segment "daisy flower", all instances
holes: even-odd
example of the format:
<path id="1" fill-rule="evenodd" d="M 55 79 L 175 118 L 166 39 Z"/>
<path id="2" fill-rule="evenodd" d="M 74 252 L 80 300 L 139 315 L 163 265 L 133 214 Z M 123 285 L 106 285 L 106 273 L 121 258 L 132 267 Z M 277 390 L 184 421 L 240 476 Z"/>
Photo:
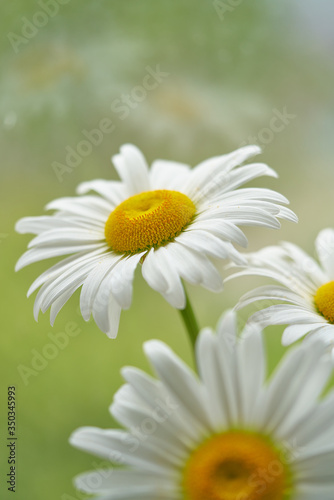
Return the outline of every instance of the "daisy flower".
<path id="1" fill-rule="evenodd" d="M 128 430 L 104 430 L 93 427 L 84 427 L 75 431 L 70 439 L 71 445 L 118 465 L 99 469 L 76 477 L 76 488 L 95 495 L 102 500 L 131 500 L 135 498 L 149 500 L 279 500 L 332 500 L 334 496 L 334 399 L 332 394 L 322 401 L 318 400 L 331 373 L 331 359 L 321 342 L 314 342 L 311 350 L 302 344 L 289 351 L 267 383 L 266 380 L 266 363 L 260 327 L 247 328 L 237 340 L 236 315 L 229 310 L 219 321 L 217 334 L 205 328 L 196 341 L 199 378 L 162 342 L 153 340 L 146 343 L 144 349 L 157 378 L 153 378 L 132 367 L 123 368 L 122 373 L 127 383 L 117 392 L 110 410 L 112 416 Z"/>
<path id="2" fill-rule="evenodd" d="M 319 263 L 300 248 L 292 243 L 284 242 L 279 246 L 267 247 L 246 257 L 249 265 L 241 271 L 231 275 L 228 279 L 239 276 L 252 275 L 258 275 L 270 278 L 278 282 L 280 286 L 274 285 L 262 286 L 244 295 L 239 302 L 236 309 L 240 309 L 256 301 L 268 301 L 271 305 L 263 309 L 263 307 L 251 316 L 250 320 L 260 323 L 262 327 L 273 325 L 288 325 L 283 334 L 282 341 L 283 345 L 289 345 L 307 335 L 307 338 L 319 337 L 329 346 L 334 347 L 334 230 L 329 228 L 321 231 L 316 239 L 315 245 Z M 283 302 L 275 305 L 276 301 Z M 334 361 L 334 348 L 332 353 Z"/>
<path id="3" fill-rule="evenodd" d="M 33 233 L 37 235 L 29 244 L 29 249 L 18 261 L 16 270 L 39 260 L 72 254 L 40 275 L 29 289 L 28 296 L 40 287 L 35 301 L 34 312 L 36 321 L 40 310 L 44 313 L 51 306 L 51 325 L 60 310 L 76 289 L 82 286 L 80 304 L 83 317 L 87 321 L 92 314 L 99 328 L 111 337 L 116 337 L 121 310 L 130 308 L 134 274 L 137 265 L 141 263 L 143 277 L 152 288 L 157 291 L 174 307 L 183 310 L 187 303 L 181 279 L 216 292 L 222 289 L 222 279 L 211 259 L 231 259 L 238 264 L 246 262 L 232 244 L 247 245 L 247 240 L 239 226 L 258 226 L 280 228 L 278 218 L 296 221 L 296 216 L 287 208 L 280 205 L 289 202 L 282 195 L 271 190 L 251 188 L 237 189 L 246 182 L 263 175 L 276 176 L 275 172 L 265 164 L 255 163 L 244 166 L 238 166 L 261 151 L 257 146 L 244 147 L 230 154 L 206 160 L 193 169 L 186 165 L 170 161 L 156 160 L 150 170 L 141 152 L 134 145 L 125 145 L 112 160 L 122 181 L 96 180 L 82 183 L 78 188 L 79 197 L 62 198 L 49 203 L 46 208 L 56 211 L 51 215 L 25 218 L 17 222 L 16 230 L 21 233 Z"/>

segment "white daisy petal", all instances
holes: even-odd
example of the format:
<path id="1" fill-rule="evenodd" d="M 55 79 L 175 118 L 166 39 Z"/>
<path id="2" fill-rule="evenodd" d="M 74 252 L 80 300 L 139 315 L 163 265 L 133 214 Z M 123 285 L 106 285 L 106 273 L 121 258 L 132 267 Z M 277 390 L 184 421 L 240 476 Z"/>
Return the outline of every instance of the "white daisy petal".
<path id="1" fill-rule="evenodd" d="M 180 277 L 172 260 L 169 255 L 168 249 L 161 247 L 159 249 L 150 251 L 145 260 L 142 268 L 143 276 L 150 286 L 160 292 L 169 303 L 174 307 L 180 309 L 184 309 L 186 304 L 185 294 L 183 286 L 181 282 Z"/>
<path id="2" fill-rule="evenodd" d="M 260 323 L 263 328 L 270 325 L 289 324 L 316 324 L 321 321 L 320 317 L 316 313 L 308 312 L 307 309 L 291 305 L 280 304 L 278 305 L 274 305 L 255 313 L 251 316 L 252 321 Z M 326 324 L 325 318 L 322 323 Z"/>
<path id="3" fill-rule="evenodd" d="M 174 430 L 177 429 L 177 436 L 183 443 L 185 447 L 192 447 L 198 436 L 198 429 L 197 425 L 187 418 L 187 411 L 182 402 L 176 401 L 161 382 L 158 382 L 139 370 L 129 367 L 122 369 L 122 374 L 124 378 L 131 386 L 141 400 L 156 412 L 160 416 L 164 419 L 164 425 Z"/>
<path id="4" fill-rule="evenodd" d="M 169 450 L 172 445 L 175 453 L 184 458 L 187 449 L 184 444 L 184 443 L 175 433 L 175 426 L 164 425 L 167 419 L 165 412 L 156 407 L 145 407 L 131 403 L 127 401 L 122 401 L 116 400 L 111 406 L 109 410 L 112 415 L 121 425 L 130 429 L 136 429 L 138 422 L 144 422 L 143 428 L 151 434 L 151 439 L 155 441 L 155 444 L 161 448 Z M 137 447 L 134 444 L 133 448 Z"/>
<path id="5" fill-rule="evenodd" d="M 222 279 L 218 271 L 208 258 L 204 255 L 192 250 L 189 248 L 179 244 L 177 239 L 174 244 L 168 247 L 168 253 L 173 261 L 173 262 L 178 273 L 184 280 L 194 285 L 201 285 L 206 288 L 213 291 L 218 292 L 222 290 Z"/>
<path id="6" fill-rule="evenodd" d="M 188 409 L 190 415 L 197 420 L 199 425 L 204 427 L 209 425 L 209 420 L 203 404 L 202 388 L 196 380 L 188 368 L 174 354 L 166 345 L 158 341 L 149 341 L 144 346 L 145 352 L 161 381 L 162 380 L 172 395 Z"/>
<path id="7" fill-rule="evenodd" d="M 290 345 L 304 336 L 308 333 L 322 327 L 324 323 L 308 323 L 306 324 L 293 324 L 287 327 L 284 331 L 282 337 L 282 343 L 285 347 Z"/>
<path id="8" fill-rule="evenodd" d="M 240 395 L 240 419 L 246 425 L 254 425 L 255 418 L 256 406 L 261 394 L 266 372 L 264 349 L 261 331 L 258 325 L 249 330 L 244 332 L 244 336 L 240 340 L 240 346 L 237 352 L 237 373 L 238 387 Z"/>
<path id="9" fill-rule="evenodd" d="M 118 303 L 123 309 L 127 309 L 130 307 L 132 299 L 132 293 L 133 289 L 132 284 L 136 268 L 141 258 L 145 252 L 142 252 L 123 259 L 119 261 L 115 267 L 114 271 L 110 277 L 110 283 L 111 291 L 113 295 Z"/>
<path id="10" fill-rule="evenodd" d="M 140 150 L 137 147 L 127 144 L 121 147 L 120 154 L 113 156 L 112 160 L 120 177 L 127 187 L 130 196 L 142 192 L 149 191 L 151 188 L 149 178 L 148 166 L 144 157 Z"/>
<path id="11" fill-rule="evenodd" d="M 71 220 L 64 220 L 64 219 L 52 216 L 41 216 L 39 217 L 26 217 L 21 219 L 17 222 L 15 226 L 15 230 L 19 233 L 24 234 L 26 233 L 39 234 L 52 229 L 61 228 L 75 228 L 79 225 L 77 223 Z"/>
<path id="12" fill-rule="evenodd" d="M 328 275 L 330 279 L 334 280 L 334 230 L 330 228 L 321 231 L 317 237 L 316 242 L 315 242 L 317 254 L 326 274 Z"/>
<path id="13" fill-rule="evenodd" d="M 233 200 L 237 203 L 241 201 L 243 202 L 247 200 L 258 200 L 269 201 L 277 203 L 289 204 L 289 200 L 281 194 L 273 190 L 265 188 L 243 188 L 233 191 L 222 194 L 219 199 L 224 202 Z"/>
<path id="14" fill-rule="evenodd" d="M 144 494 L 144 492 L 158 495 L 159 493 L 170 494 L 174 490 L 173 483 L 167 474 L 143 470 L 120 470 L 109 468 L 111 469 L 97 469 L 90 473 L 83 474 L 75 478 L 75 484 L 78 489 L 87 493 L 95 494 L 98 493 L 109 493 L 111 488 L 115 488 L 115 494 L 120 495 L 123 499 L 125 494 L 130 495 L 137 498 L 137 493 Z M 115 498 L 120 498 L 116 496 Z"/>
<path id="15" fill-rule="evenodd" d="M 94 298 L 92 309 L 93 318 L 100 329 L 107 334 L 109 338 L 114 338 L 117 336 L 118 328 L 120 320 L 121 308 L 112 295 L 111 291 L 110 276 L 112 270 L 111 268 L 101 283 L 97 292 Z"/>
<path id="16" fill-rule="evenodd" d="M 81 183 L 77 188 L 77 193 L 81 195 L 86 194 L 90 191 L 94 191 L 109 201 L 114 208 L 120 203 L 126 199 L 129 195 L 124 185 L 119 181 L 108 181 L 100 179 Z"/>
<path id="17" fill-rule="evenodd" d="M 113 209 L 113 206 L 108 202 L 102 198 L 97 196 L 87 196 L 89 195 L 76 198 L 60 198 L 49 203 L 46 207 L 47 210 L 58 210 L 82 217 L 86 217 L 89 219 L 95 219 L 103 223 Z"/>
<path id="18" fill-rule="evenodd" d="M 98 262 L 95 268 L 90 273 L 86 279 L 84 283 L 81 291 L 80 300 L 80 307 L 83 318 L 88 321 L 92 313 L 94 302 L 98 291 L 102 282 L 105 277 L 122 257 L 122 256 L 110 253 Z"/>
<path id="19" fill-rule="evenodd" d="M 257 146 L 246 146 L 235 151 L 229 154 L 211 158 L 202 162 L 194 169 L 191 177 L 186 185 L 185 184 L 184 192 L 189 194 L 192 198 L 201 200 L 213 196 L 217 191 L 221 191 L 221 187 L 225 185 L 229 178 L 231 170 L 244 162 L 251 157 L 260 153 L 261 149 Z"/>
<path id="20" fill-rule="evenodd" d="M 200 230 L 194 231 L 186 231 L 177 237 L 177 241 L 188 248 L 201 252 L 209 256 L 219 258 L 229 258 L 231 252 L 231 248 L 228 243 L 221 240 L 219 238 L 208 232 Z M 232 256 L 239 261 L 237 262 L 243 261 L 242 257 L 235 249 L 235 254 Z"/>
<path id="21" fill-rule="evenodd" d="M 150 176 L 151 185 L 153 189 L 169 189 L 174 190 L 183 191 L 183 187 L 190 175 L 191 171 L 188 165 L 180 163 L 170 161 L 162 160 L 157 160 L 152 163 L 151 169 Z"/>
<path id="22" fill-rule="evenodd" d="M 252 303 L 256 301 L 264 301 L 262 300 L 273 302 L 271 301 L 279 300 L 294 304 L 303 307 L 306 302 L 295 293 L 290 291 L 283 287 L 277 286 L 268 286 L 263 286 L 249 292 L 243 295 L 235 308 L 237 310 L 247 306 Z"/>
<path id="23" fill-rule="evenodd" d="M 219 357 L 217 355 L 217 340 L 210 330 L 206 329 L 202 333 L 198 340 L 196 353 L 199 373 L 208 391 L 208 411 L 213 428 L 219 432 L 220 431 L 228 426 L 228 420 L 226 417 L 226 409 L 228 404 L 221 386 L 220 363 Z"/>
<path id="24" fill-rule="evenodd" d="M 27 293 L 27 298 L 42 285 L 47 281 L 57 278 L 62 272 L 66 271 L 74 264 L 82 263 L 83 264 L 85 263 L 95 256 L 105 254 L 105 248 L 101 248 L 93 251 L 85 251 L 78 254 L 72 255 L 64 259 L 53 266 L 40 275 L 32 284 L 29 289 Z"/>
<path id="25" fill-rule="evenodd" d="M 44 313 L 51 305 L 54 302 L 65 292 L 73 287 L 77 288 L 82 285 L 85 279 L 88 275 L 95 267 L 99 257 L 97 256 L 89 260 L 84 264 L 74 265 L 65 272 L 64 272 L 55 279 L 51 279 L 44 283 L 37 294 L 34 305 L 34 316 L 37 322 L 40 309 Z"/>
<path id="26" fill-rule="evenodd" d="M 81 285 L 82 282 L 78 282 L 80 283 L 76 284 L 72 287 L 67 289 L 56 299 L 52 302 L 50 312 L 50 323 L 53 327 L 56 317 L 62 308 L 75 292 Z"/>
<path id="27" fill-rule="evenodd" d="M 101 249 L 105 249 L 106 245 L 101 243 L 102 244 L 68 245 L 58 246 L 54 248 L 49 246 L 45 246 L 33 248 L 25 252 L 18 261 L 15 267 L 16 272 L 17 271 L 29 265 L 38 261 L 46 259 L 70 254 L 82 252 L 88 252 L 93 251 L 99 248 Z"/>
<path id="28" fill-rule="evenodd" d="M 175 456 L 170 455 L 156 447 L 151 446 L 149 442 L 140 442 L 135 454 L 131 450 L 133 443 L 131 434 L 122 431 L 104 430 L 88 427 L 77 430 L 71 437 L 70 441 L 73 446 L 97 455 L 100 457 L 115 463 L 122 464 L 126 463 L 135 466 L 144 466 L 151 470 L 163 471 L 167 468 L 172 470 L 177 464 L 178 460 Z"/>
<path id="29" fill-rule="evenodd" d="M 268 395 L 267 405 L 263 410 L 264 425 L 271 430 L 275 430 L 276 434 L 283 440 L 291 428 L 297 425 L 301 415 L 301 409 L 305 414 L 311 409 L 323 390 L 328 380 L 331 373 L 331 361 L 328 355 L 323 360 L 324 352 L 324 346 L 320 343 L 314 344 L 312 349 L 306 349 L 288 353 L 282 364 L 275 374 L 271 383 L 270 391 Z M 284 400 L 281 398 L 284 393 Z M 295 370 L 298 365 L 298 371 Z"/>
<path id="30" fill-rule="evenodd" d="M 190 226 L 189 231 L 195 231 L 199 230 L 208 231 L 224 240 L 229 241 L 235 242 L 243 247 L 247 247 L 248 241 L 246 237 L 242 231 L 238 227 L 232 223 L 226 220 L 214 219 L 208 219 L 204 221 L 196 221 Z"/>
<path id="31" fill-rule="evenodd" d="M 66 244 L 88 244 L 92 242 L 102 243 L 105 240 L 103 232 L 97 230 L 93 231 L 83 229 L 73 228 L 59 228 L 45 231 L 41 234 L 37 236 L 29 242 L 28 248 L 35 247 L 41 245 L 50 245 L 54 246 Z"/>

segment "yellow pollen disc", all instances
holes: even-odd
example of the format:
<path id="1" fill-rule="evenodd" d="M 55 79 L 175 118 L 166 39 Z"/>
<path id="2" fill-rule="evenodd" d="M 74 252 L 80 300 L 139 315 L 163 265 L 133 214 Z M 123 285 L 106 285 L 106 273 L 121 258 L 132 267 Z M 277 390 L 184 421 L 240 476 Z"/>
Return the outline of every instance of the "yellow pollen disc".
<path id="1" fill-rule="evenodd" d="M 185 467 L 183 479 L 184 500 L 288 500 L 291 496 L 292 488 L 291 473 L 288 467 L 283 451 L 279 451 L 266 437 L 256 434 L 240 431 L 232 431 L 217 435 L 205 442 L 196 450 L 192 454 Z"/>
<path id="2" fill-rule="evenodd" d="M 116 208 L 110 215 L 105 226 L 105 233 L 106 241 L 113 251 L 124 253 L 137 253 L 154 247 L 158 247 L 170 242 L 186 228 L 192 220 L 196 212 L 196 208 L 193 202 L 185 195 L 179 192 L 170 190 L 156 190 L 142 193 L 132 196 L 120 204 Z"/>
<path id="3" fill-rule="evenodd" d="M 323 285 L 318 289 L 314 298 L 315 304 L 318 310 L 330 323 L 334 323 L 334 280 Z"/>

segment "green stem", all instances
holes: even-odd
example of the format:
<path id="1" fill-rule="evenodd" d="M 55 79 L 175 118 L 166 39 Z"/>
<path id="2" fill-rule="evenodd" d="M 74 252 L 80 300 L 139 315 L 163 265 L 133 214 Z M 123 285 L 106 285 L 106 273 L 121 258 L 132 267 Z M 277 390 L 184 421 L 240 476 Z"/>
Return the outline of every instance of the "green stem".
<path id="1" fill-rule="evenodd" d="M 185 291 L 186 297 L 186 307 L 182 310 L 180 310 L 181 315 L 190 338 L 193 348 L 195 348 L 195 345 L 197 337 L 199 333 L 199 327 L 188 296 L 186 292 Z"/>

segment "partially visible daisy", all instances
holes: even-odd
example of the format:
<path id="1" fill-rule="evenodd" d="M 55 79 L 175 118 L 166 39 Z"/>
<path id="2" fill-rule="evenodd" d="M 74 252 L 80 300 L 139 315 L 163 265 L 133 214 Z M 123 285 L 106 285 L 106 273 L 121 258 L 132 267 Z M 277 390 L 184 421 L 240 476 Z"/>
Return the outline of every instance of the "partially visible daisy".
<path id="1" fill-rule="evenodd" d="M 129 308 L 132 300 L 132 282 L 137 265 L 142 263 L 142 274 L 149 285 L 161 294 L 173 307 L 183 310 L 187 303 L 181 279 L 216 292 L 222 289 L 221 276 L 212 262 L 211 258 L 228 259 L 240 264 L 246 262 L 232 244 L 247 245 L 247 239 L 238 226 L 257 226 L 280 228 L 278 218 L 296 221 L 296 217 L 292 211 L 280 205 L 289 202 L 280 194 L 264 188 L 237 189 L 246 182 L 263 175 L 276 176 L 275 172 L 265 164 L 255 163 L 237 168 L 242 163 L 261 150 L 256 146 L 244 147 L 230 154 L 206 160 L 193 169 L 186 165 L 170 161 L 156 160 L 150 170 L 141 152 L 134 145 L 125 145 L 112 160 L 122 181 L 95 180 L 78 186 L 79 197 L 58 199 L 48 204 L 47 209 L 56 210 L 52 215 L 20 219 L 15 228 L 19 233 L 33 233 L 37 235 L 29 244 L 29 249 L 17 263 L 16 270 L 37 261 L 69 254 L 73 254 L 46 271 L 29 287 L 28 296 L 40 287 L 35 301 L 34 314 L 37 321 L 40 309 L 44 313 L 51 305 L 51 325 L 60 310 L 76 289 L 82 286 L 80 304 L 83 317 L 87 321 L 92 314 L 99 328 L 111 337 L 116 337 L 121 310 Z M 86 194 L 92 190 L 98 194 Z"/>
<path id="2" fill-rule="evenodd" d="M 334 359 L 334 229 L 324 229 L 318 234 L 315 245 L 320 264 L 297 246 L 290 243 L 285 242 L 278 246 L 266 247 L 258 252 L 246 255 L 248 266 L 241 271 L 231 275 L 231 278 L 248 275 L 257 275 L 271 278 L 283 286 L 270 285 L 257 288 L 242 297 L 237 307 L 239 309 L 257 301 L 284 302 L 272 305 L 264 309 L 259 310 L 249 319 L 259 323 L 264 327 L 271 325 L 290 325 L 284 330 L 282 341 L 284 345 L 289 345 L 306 335 L 320 338 L 333 348 L 333 361 Z"/>
<path id="3" fill-rule="evenodd" d="M 197 341 L 197 359 L 199 378 L 161 341 L 150 341 L 145 344 L 145 352 L 152 365 L 157 378 L 152 378 L 136 368 L 124 368 L 122 373 L 127 383 L 118 391 L 110 408 L 111 414 L 126 430 L 104 430 L 93 427 L 83 427 L 74 432 L 70 439 L 71 445 L 124 467 L 111 467 L 83 474 L 76 478 L 77 488 L 105 500 L 129 500 L 135 498 L 149 500 L 287 500 L 334 500 L 334 400 L 333 393 L 322 401 L 318 401 L 331 373 L 331 359 L 321 342 L 314 342 L 311 350 L 302 345 L 289 351 L 271 378 L 266 382 L 266 364 L 261 331 L 255 327 L 245 330 L 238 340 L 235 313 L 229 311 L 220 319 L 217 335 L 209 329 L 202 330 Z"/>

